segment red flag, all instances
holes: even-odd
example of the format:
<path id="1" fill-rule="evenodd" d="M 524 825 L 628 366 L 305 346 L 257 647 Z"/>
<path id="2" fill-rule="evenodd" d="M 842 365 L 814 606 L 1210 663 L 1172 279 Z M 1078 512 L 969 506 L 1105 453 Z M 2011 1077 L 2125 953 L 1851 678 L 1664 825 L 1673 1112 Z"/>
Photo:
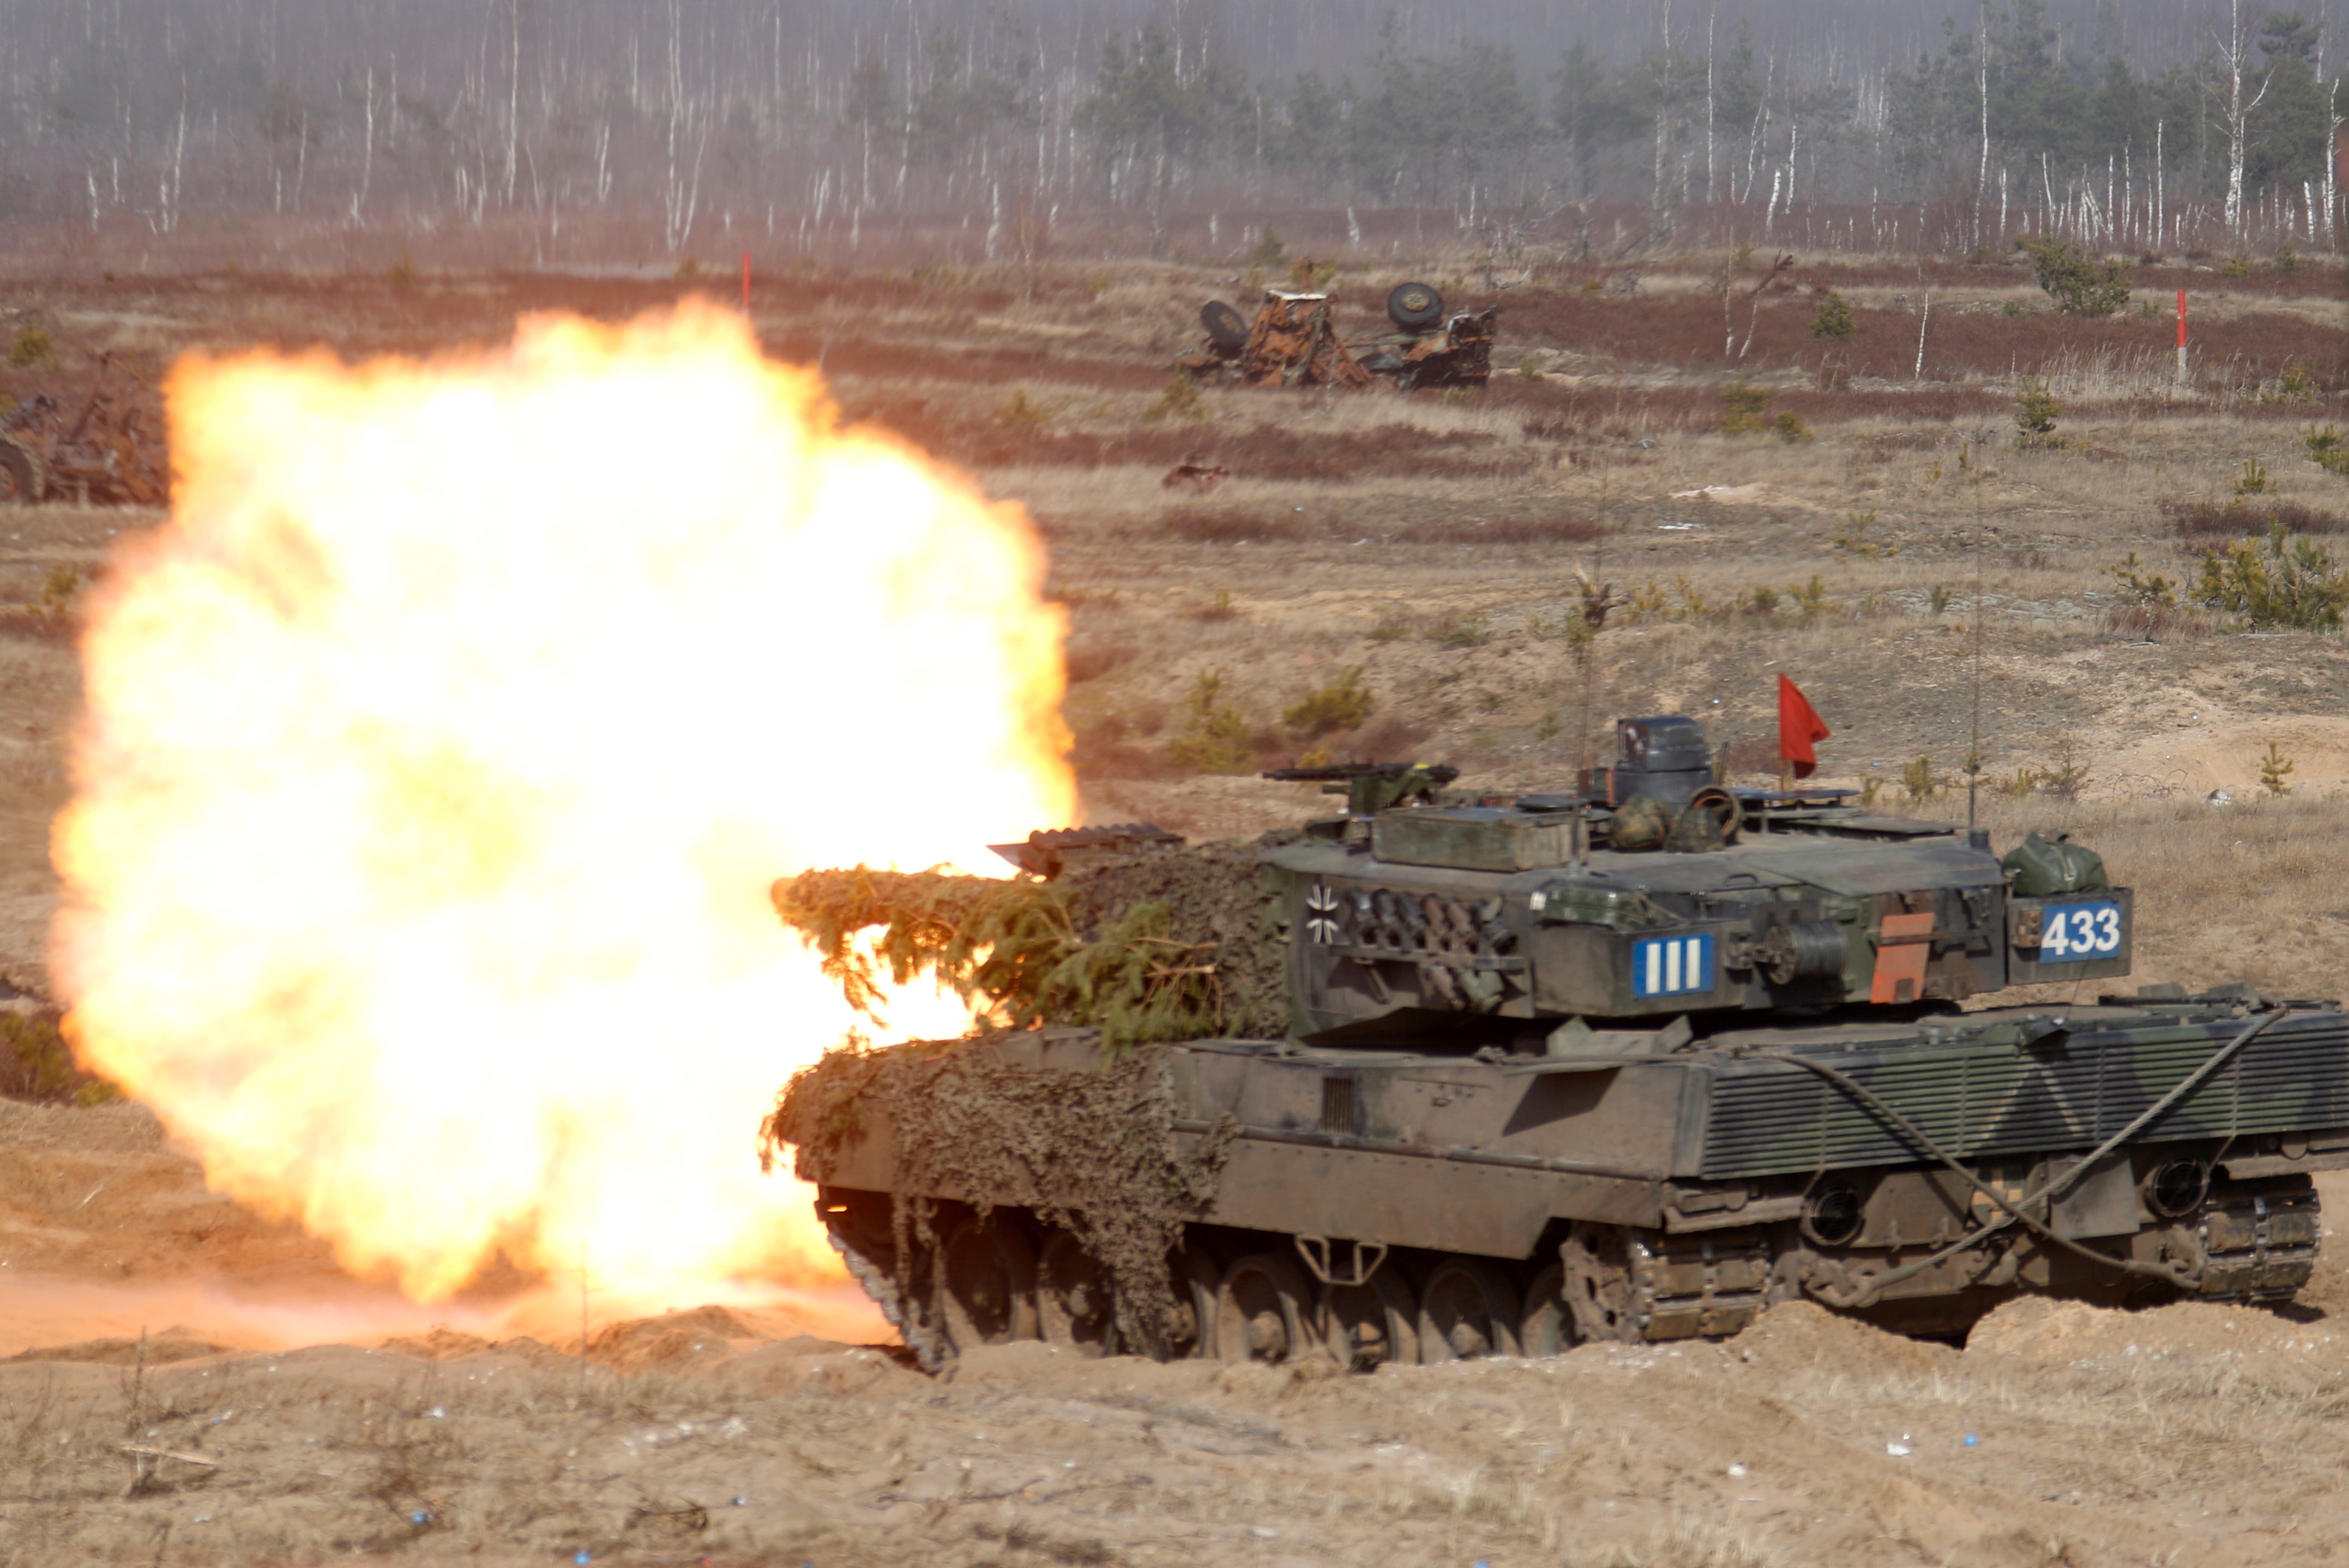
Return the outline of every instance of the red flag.
<path id="1" fill-rule="evenodd" d="M 1783 674 L 1778 678 L 1779 720 L 1779 754 L 1783 761 L 1790 764 L 1795 778 L 1808 778 L 1817 766 L 1813 743 L 1829 738 L 1832 733 L 1795 684 Z"/>

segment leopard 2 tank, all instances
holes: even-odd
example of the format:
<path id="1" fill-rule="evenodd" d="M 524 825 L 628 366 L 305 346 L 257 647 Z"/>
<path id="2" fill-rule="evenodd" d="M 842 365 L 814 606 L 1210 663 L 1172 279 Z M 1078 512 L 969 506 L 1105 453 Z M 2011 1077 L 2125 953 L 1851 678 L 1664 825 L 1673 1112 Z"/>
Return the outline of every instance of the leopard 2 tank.
<path id="1" fill-rule="evenodd" d="M 776 883 L 775 903 L 854 992 L 874 995 L 876 949 L 900 980 L 931 970 L 1001 1026 L 962 1040 L 835 1051 L 792 1080 L 765 1127 L 771 1149 L 789 1144 L 836 1248 L 929 1368 L 972 1346 L 1034 1336 L 1081 1351 L 1270 1359 L 1324 1354 L 1350 1366 L 1733 1334 L 1775 1303 L 1803 1298 L 1909 1334 L 1952 1335 L 2018 1292 L 2113 1302 L 2284 1299 L 2311 1275 L 2320 1234 L 2313 1172 L 2349 1166 L 2349 1023 L 2336 1003 L 2267 998 L 2244 986 L 2077 993 L 2129 973 L 2133 900 L 2083 845 L 2034 833 L 2000 857 L 1982 830 L 1878 813 L 1837 789 L 1724 789 L 1696 722 L 1660 717 L 1619 723 L 1618 759 L 1557 792 L 1495 798 L 1451 790 L 1452 770 L 1396 764 L 1286 771 L 1346 796 L 1346 810 L 1251 846 L 1185 846 L 1147 826 L 1042 835 L 1007 852 L 1050 877 L 817 872 Z M 2054 985 L 2053 1000 L 1961 1006 L 2010 986 Z"/>

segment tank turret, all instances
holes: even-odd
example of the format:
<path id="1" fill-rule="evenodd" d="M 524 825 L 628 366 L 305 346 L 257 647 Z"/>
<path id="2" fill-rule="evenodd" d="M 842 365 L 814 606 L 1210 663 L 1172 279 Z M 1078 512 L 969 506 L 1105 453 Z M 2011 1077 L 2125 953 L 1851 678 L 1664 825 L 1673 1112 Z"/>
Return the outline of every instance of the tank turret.
<path id="1" fill-rule="evenodd" d="M 1577 790 L 1464 803 L 1389 805 L 1316 822 L 1302 841 L 1268 853 L 1291 946 L 1296 1035 L 1308 1039 L 1402 1014 L 1410 1026 L 1457 1033 L 1464 1015 L 1494 1020 L 1650 1019 L 1659 1015 L 1940 1007 L 2014 984 L 2111 978 L 2129 972 L 2130 891 L 2107 886 L 2100 861 L 2077 846 L 2022 894 L 1982 830 L 1872 812 L 1838 789 L 1729 789 L 1718 785 L 1701 725 L 1678 717 L 1622 720 L 1617 762 L 1585 773 Z M 1528 1030 L 1469 1029 L 1521 1042 Z"/>

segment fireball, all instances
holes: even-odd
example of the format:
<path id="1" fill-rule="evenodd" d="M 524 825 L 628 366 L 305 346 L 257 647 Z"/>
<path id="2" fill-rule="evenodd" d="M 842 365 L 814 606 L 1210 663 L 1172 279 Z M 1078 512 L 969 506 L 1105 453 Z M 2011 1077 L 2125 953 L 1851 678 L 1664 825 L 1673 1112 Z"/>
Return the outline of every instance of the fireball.
<path id="1" fill-rule="evenodd" d="M 695 304 L 615 327 L 556 315 L 524 319 L 510 346 L 420 361 L 263 354 L 182 361 L 168 386 L 176 483 L 169 524 L 119 552 L 83 637 L 88 704 L 52 851 L 65 886 L 51 954 L 87 1063 L 153 1108 L 223 1191 L 330 1239 L 347 1266 L 443 1300 L 499 1255 L 648 1304 L 682 1304 L 743 1279 L 818 1284 L 839 1277 L 801 1185 L 758 1171 L 754 1130 L 780 1083 L 855 1021 L 765 900 L 776 876 L 829 863 L 983 866 L 985 843 L 1071 820 L 1058 612 L 1040 599 L 1045 558 L 1024 512 L 883 434 L 842 427 L 816 374 L 764 360 L 739 317 Z M 901 1028 L 953 1032 L 965 1019 L 937 997 L 911 996 L 890 1012 Z"/>

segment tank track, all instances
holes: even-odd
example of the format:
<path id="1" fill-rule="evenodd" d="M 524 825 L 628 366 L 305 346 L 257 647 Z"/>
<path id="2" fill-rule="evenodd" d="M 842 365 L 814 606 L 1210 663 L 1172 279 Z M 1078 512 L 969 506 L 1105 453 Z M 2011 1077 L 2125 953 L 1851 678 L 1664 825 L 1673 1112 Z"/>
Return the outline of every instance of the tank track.
<path id="1" fill-rule="evenodd" d="M 1631 1321 L 1640 1331 L 1637 1337 L 1651 1342 L 1732 1335 L 1744 1328 L 1770 1304 L 1774 1255 L 1764 1234 L 1670 1236 L 1651 1232 L 1631 1232 L 1628 1243 L 1632 1288 Z"/>
<path id="2" fill-rule="evenodd" d="M 1580 1278 L 1582 1297 L 1577 1329 L 1585 1341 L 1651 1343 L 1733 1335 L 1748 1326 L 1769 1305 L 1801 1295 L 1800 1280 L 1765 1231 L 1674 1236 L 1651 1230 L 1588 1227 L 1569 1240 L 1563 1253 L 1569 1281 Z M 2271 1302 L 2291 1299 L 2313 1275 L 2322 1235 L 2319 1198 L 2313 1190 L 2213 1196 L 2187 1226 L 2172 1228 L 2172 1256 L 2196 1265 L 2196 1284 L 2181 1293 L 2192 1299 L 2234 1302 Z"/>
<path id="3" fill-rule="evenodd" d="M 2313 1191 L 2214 1199 L 2202 1209 L 2195 1235 L 2204 1260 L 2199 1297 L 2253 1301 L 2285 1300 L 2298 1291 L 2313 1274 L 2322 1232 L 2318 1197 Z"/>
<path id="4" fill-rule="evenodd" d="M 1593 1224 L 1575 1226 L 1559 1251 L 1565 1308 L 1574 1316 L 1573 1342 L 1656 1344 L 1735 1335 L 1774 1304 L 1803 1296 L 1804 1249 L 1781 1249 L 1776 1227 L 1677 1235 L 1652 1230 Z M 2312 1276 L 2322 1235 L 2318 1194 L 2307 1190 L 2215 1194 L 2190 1218 L 2168 1228 L 2164 1252 L 2196 1282 L 2179 1292 L 2189 1299 L 2269 1303 L 2291 1298 Z M 827 1237 L 853 1275 L 898 1332 L 926 1373 L 950 1376 L 958 1356 L 943 1328 L 885 1266 L 859 1247 L 843 1213 L 824 1212 Z M 1519 1265 L 1497 1265 L 1521 1293 L 1540 1270 L 1538 1258 Z M 933 1268 L 917 1265 L 915 1278 L 930 1277 Z"/>
<path id="5" fill-rule="evenodd" d="M 852 1275 L 897 1331 L 923 1370 L 936 1376 L 948 1371 L 956 1362 L 956 1354 L 941 1331 L 923 1320 L 925 1315 L 910 1308 L 890 1271 L 867 1257 L 846 1234 L 837 1217 L 819 1208 L 830 1243 L 840 1255 Z"/>

